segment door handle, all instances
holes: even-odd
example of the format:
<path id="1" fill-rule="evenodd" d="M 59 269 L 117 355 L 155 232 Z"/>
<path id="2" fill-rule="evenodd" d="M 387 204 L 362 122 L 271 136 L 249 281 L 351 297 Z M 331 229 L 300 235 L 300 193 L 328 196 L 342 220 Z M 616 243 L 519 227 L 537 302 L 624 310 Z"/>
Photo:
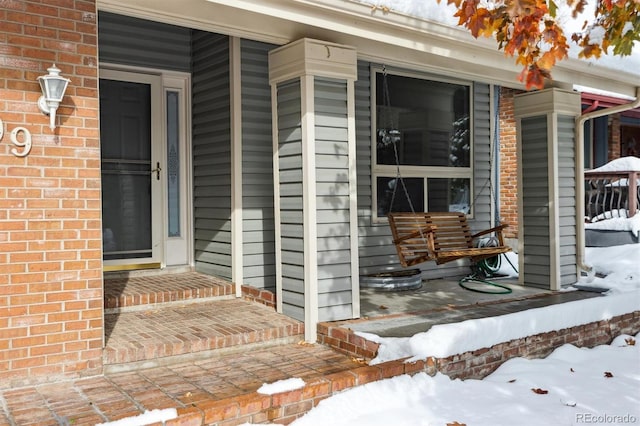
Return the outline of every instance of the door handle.
<path id="1" fill-rule="evenodd" d="M 160 173 L 162 169 L 161 170 L 160 164 L 158 161 L 156 164 L 156 168 L 152 170 L 151 169 L 151 173 L 156 173 L 156 179 L 159 180 L 160 180 Z"/>

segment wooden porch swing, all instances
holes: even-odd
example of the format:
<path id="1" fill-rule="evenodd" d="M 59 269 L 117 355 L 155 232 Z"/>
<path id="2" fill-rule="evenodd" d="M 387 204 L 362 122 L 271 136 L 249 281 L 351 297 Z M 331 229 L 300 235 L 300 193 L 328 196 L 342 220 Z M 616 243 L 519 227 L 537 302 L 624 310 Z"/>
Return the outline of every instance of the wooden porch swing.
<path id="1" fill-rule="evenodd" d="M 459 259 L 468 258 L 474 263 L 511 251 L 510 247 L 504 244 L 502 230 L 509 225 L 504 224 L 472 234 L 464 213 L 456 212 L 393 212 L 388 214 L 389 223 L 400 262 L 404 268 L 428 261 L 434 260 L 438 265 Z M 497 245 L 476 245 L 477 237 L 494 233 Z"/>
<path id="2" fill-rule="evenodd" d="M 393 147 L 396 169 L 396 180 L 393 185 L 392 195 L 387 216 L 400 263 L 404 268 L 421 263 L 434 260 L 438 265 L 460 259 L 470 259 L 472 274 L 460 280 L 459 285 L 468 290 L 482 293 L 499 294 L 511 293 L 511 288 L 483 279 L 489 271 L 490 275 L 494 272 L 487 266 L 491 257 L 495 258 L 499 266 L 499 256 L 512 250 L 504 242 L 502 230 L 509 225 L 504 224 L 473 234 L 472 235 L 464 212 L 416 212 L 400 171 L 400 164 L 397 145 L 401 135 L 395 125 L 392 115 L 390 115 L 383 129 L 378 130 L 379 144 Z M 397 186 L 402 188 L 411 212 L 393 212 Z M 391 107 L 386 70 L 383 66 L 383 102 L 386 107 Z M 480 289 L 467 286 L 467 282 L 476 282 L 499 288 L 503 291 L 488 292 Z M 488 243 L 477 238 L 492 233 L 496 234 L 488 239 Z"/>

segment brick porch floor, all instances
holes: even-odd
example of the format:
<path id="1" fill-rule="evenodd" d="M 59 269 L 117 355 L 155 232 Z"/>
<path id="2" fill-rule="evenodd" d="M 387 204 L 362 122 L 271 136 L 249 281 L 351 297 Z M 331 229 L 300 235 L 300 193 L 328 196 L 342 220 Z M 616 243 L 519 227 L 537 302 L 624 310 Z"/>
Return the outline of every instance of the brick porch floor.
<path id="1" fill-rule="evenodd" d="M 261 398 L 253 393 L 263 384 L 297 376 L 308 382 L 334 383 L 334 388 L 356 380 L 357 375 L 348 372 L 363 367 L 347 356 L 339 354 L 321 345 L 288 344 L 281 346 L 213 357 L 209 359 L 110 375 L 4 391 L 0 395 L 0 408 L 0 425 L 24 426 L 31 425 L 90 425 L 136 415 L 152 409 L 179 408 L 183 424 L 202 424 L 201 420 L 194 423 L 187 422 L 193 412 L 208 416 L 209 420 L 223 416 L 231 409 L 246 410 L 248 418 L 239 423 L 250 421 L 252 406 Z M 253 395 L 243 399 L 241 395 Z"/>
<path id="2" fill-rule="evenodd" d="M 388 377 L 433 369 L 425 362 L 407 364 L 397 361 L 368 367 L 359 355 L 367 353 L 355 351 L 356 356 L 339 352 L 323 345 L 302 344 L 302 324 L 275 313 L 271 307 L 241 299 L 218 300 L 203 290 L 176 291 L 172 304 L 150 304 L 143 310 L 138 304 L 154 297 L 128 297 L 141 291 L 124 285 L 118 295 L 124 303 L 108 312 L 106 322 L 115 321 L 107 330 L 107 350 L 111 346 L 113 357 L 104 376 L 73 380 L 15 389 L 0 390 L 0 425 L 90 425 L 136 415 L 152 409 L 178 408 L 179 418 L 167 425 L 238 425 L 246 422 L 259 423 L 275 419 L 280 423 L 288 423 L 331 394 L 355 386 Z M 217 334 L 226 335 L 235 343 L 231 349 L 197 348 L 203 356 L 184 354 L 168 358 L 172 362 L 158 362 L 154 351 L 168 350 L 158 342 L 169 342 L 182 336 L 181 342 L 169 343 L 175 347 L 187 346 L 184 337 L 188 335 L 189 342 L 215 342 Z M 322 324 L 319 329 L 334 337 L 338 348 L 367 343 L 358 341 L 351 328 L 355 323 L 345 322 L 330 325 Z M 293 377 L 302 378 L 307 384 L 304 389 L 275 395 L 261 395 L 255 392 L 263 384 Z M 530 299 L 533 305 L 559 303 L 558 298 L 539 296 Z M 283 331 L 289 339 L 269 340 L 267 329 Z M 138 355 L 138 345 L 152 349 L 140 361 L 127 363 Z M 263 336 L 263 344 L 244 345 L 252 333 Z M 524 299 L 514 304 L 512 299 L 509 309 L 519 310 L 528 309 Z M 483 309 L 482 305 L 466 305 L 464 311 Z M 203 302 L 195 304 L 194 296 L 203 296 Z M 161 286 L 153 291 L 165 292 Z"/>
<path id="3" fill-rule="evenodd" d="M 104 289 L 105 307 L 106 314 L 117 313 L 123 308 L 142 307 L 146 305 L 154 305 L 180 301 L 186 302 L 206 298 L 213 298 L 234 297 L 234 287 L 231 282 L 214 277 L 192 272 L 179 273 L 147 274 L 133 272 L 129 274 L 121 273 L 106 273 Z"/>
<path id="4" fill-rule="evenodd" d="M 293 343 L 303 339 L 304 328 L 302 323 L 277 313 L 270 307 L 236 298 L 233 284 L 227 281 L 193 272 L 175 274 L 136 274 L 130 277 L 108 276 L 105 280 L 105 340 L 104 363 L 106 372 L 112 372 L 152 367 L 187 360 L 200 359 L 211 356 L 211 351 L 221 352 L 244 351 L 261 347 Z"/>

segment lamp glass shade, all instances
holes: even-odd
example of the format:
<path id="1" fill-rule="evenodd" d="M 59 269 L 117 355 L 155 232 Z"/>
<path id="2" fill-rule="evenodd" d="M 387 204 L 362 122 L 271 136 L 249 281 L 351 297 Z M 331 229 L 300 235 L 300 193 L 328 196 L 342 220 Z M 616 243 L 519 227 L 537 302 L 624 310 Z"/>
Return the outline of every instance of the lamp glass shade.
<path id="1" fill-rule="evenodd" d="M 47 103 L 54 102 L 61 102 L 68 84 L 70 80 L 59 75 L 60 71 L 55 65 L 47 69 L 49 70 L 49 75 L 39 76 L 38 79 L 43 95 Z"/>

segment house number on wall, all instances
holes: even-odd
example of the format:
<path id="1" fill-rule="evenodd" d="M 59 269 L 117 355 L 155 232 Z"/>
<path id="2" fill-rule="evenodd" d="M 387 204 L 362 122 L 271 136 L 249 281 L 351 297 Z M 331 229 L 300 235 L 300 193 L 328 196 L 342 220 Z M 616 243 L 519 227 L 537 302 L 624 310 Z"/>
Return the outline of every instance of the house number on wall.
<path id="1" fill-rule="evenodd" d="M 12 144 L 19 148 L 22 148 L 21 152 L 15 147 L 10 150 L 12 154 L 18 157 L 24 157 L 29 154 L 32 146 L 31 137 L 29 130 L 23 127 L 15 127 L 11 132 L 9 137 Z M 0 118 L 0 140 L 1 142 L 4 135 L 4 124 Z"/>

